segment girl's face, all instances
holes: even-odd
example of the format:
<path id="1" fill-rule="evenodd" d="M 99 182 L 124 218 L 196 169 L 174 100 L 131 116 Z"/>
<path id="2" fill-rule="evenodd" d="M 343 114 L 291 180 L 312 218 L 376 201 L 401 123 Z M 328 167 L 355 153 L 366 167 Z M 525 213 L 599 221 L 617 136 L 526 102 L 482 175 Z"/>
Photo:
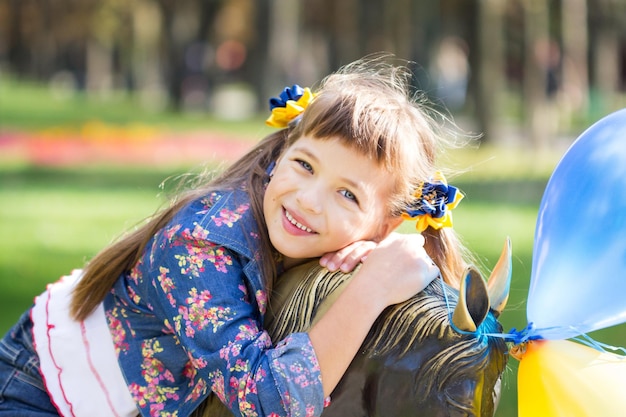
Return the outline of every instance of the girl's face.
<path id="1" fill-rule="evenodd" d="M 286 262 L 318 257 L 328 252 L 336 251 L 357 240 L 381 240 L 401 222 L 400 218 L 389 216 L 388 204 L 395 179 L 375 162 L 347 147 L 336 139 L 320 140 L 304 136 L 289 147 L 277 162 L 264 196 L 264 213 L 271 241 L 274 247 L 286 258 Z"/>

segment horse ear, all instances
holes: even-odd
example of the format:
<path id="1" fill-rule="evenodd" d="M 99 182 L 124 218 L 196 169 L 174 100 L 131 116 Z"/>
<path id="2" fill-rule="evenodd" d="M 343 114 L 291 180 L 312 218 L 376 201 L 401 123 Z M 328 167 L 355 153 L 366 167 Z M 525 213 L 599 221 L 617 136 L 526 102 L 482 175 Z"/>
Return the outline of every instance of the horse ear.
<path id="1" fill-rule="evenodd" d="M 492 308 L 498 317 L 502 311 L 503 311 L 508 300 L 512 272 L 511 251 L 511 245 L 510 238 L 507 237 L 501 255 L 488 280 L 488 288 L 489 298 Z"/>
<path id="2" fill-rule="evenodd" d="M 458 302 L 452 317 L 453 324 L 459 329 L 463 331 L 474 332 L 488 314 L 490 306 L 486 283 L 478 271 L 474 268 L 469 268 L 461 282 Z"/>

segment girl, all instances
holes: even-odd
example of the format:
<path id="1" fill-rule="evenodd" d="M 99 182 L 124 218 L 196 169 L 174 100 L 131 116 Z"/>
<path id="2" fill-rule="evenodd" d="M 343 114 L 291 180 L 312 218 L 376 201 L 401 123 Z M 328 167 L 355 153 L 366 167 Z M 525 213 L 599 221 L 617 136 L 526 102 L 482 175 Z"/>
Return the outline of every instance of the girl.
<path id="1" fill-rule="evenodd" d="M 326 78 L 316 93 L 295 86 L 269 102 L 274 110 L 267 124 L 283 128 L 268 137 L 218 177 L 180 196 L 143 226 L 101 251 L 82 269 L 50 286 L 0 343 L 0 416 L 70 416 L 189 416 L 212 391 L 237 416 L 317 416 L 367 334 L 372 323 L 385 307 L 403 301 L 422 289 L 441 272 L 447 281 L 465 269 L 460 247 L 450 229 L 439 229 L 449 223 L 449 211 L 462 195 L 442 181 L 426 182 L 435 175 L 435 155 L 443 140 L 435 134 L 432 122 L 407 93 L 408 70 L 375 61 L 360 61 Z M 360 261 L 364 264 L 335 304 L 309 332 L 292 334 L 282 341 L 270 340 L 262 324 L 273 282 L 282 271 L 315 257 L 328 269 L 352 270 Z M 407 217 L 418 217 L 421 234 L 390 233 Z"/>

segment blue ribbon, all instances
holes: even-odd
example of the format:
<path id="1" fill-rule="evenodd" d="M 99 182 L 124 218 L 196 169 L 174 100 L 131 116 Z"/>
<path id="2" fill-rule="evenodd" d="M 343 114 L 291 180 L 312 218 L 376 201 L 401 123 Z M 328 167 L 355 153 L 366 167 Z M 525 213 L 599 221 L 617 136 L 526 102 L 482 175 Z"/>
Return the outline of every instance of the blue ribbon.
<path id="1" fill-rule="evenodd" d="M 291 87 L 285 87 L 278 97 L 273 97 L 269 99 L 270 111 L 277 107 L 286 107 L 287 101 L 291 100 L 296 101 L 300 99 L 304 93 L 304 89 L 300 86 L 295 84 Z"/>

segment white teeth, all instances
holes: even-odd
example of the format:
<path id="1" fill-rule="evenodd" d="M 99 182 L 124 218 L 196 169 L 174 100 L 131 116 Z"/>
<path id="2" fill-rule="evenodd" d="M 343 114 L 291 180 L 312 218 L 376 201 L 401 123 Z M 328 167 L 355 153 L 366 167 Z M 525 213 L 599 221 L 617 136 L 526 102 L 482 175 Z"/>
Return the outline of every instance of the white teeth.
<path id="1" fill-rule="evenodd" d="M 294 225 L 300 229 L 309 233 L 313 233 L 313 230 L 303 225 L 295 220 L 288 211 L 285 210 L 285 214 L 288 220 Z"/>

